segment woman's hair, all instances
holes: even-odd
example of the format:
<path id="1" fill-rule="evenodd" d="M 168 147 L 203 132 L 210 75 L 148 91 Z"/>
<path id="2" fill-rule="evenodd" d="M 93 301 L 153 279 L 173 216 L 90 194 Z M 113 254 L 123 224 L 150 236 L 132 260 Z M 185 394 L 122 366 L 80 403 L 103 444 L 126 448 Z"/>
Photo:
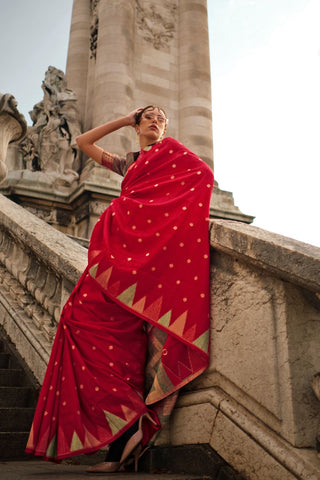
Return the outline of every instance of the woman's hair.
<path id="1" fill-rule="evenodd" d="M 149 105 L 145 107 L 135 115 L 135 120 L 137 125 L 139 125 L 141 120 L 141 118 L 144 112 L 149 109 L 153 109 L 153 110 L 157 108 L 158 109 L 163 113 L 166 119 L 166 124 L 168 120 L 167 115 L 165 111 L 162 107 L 155 105 Z"/>

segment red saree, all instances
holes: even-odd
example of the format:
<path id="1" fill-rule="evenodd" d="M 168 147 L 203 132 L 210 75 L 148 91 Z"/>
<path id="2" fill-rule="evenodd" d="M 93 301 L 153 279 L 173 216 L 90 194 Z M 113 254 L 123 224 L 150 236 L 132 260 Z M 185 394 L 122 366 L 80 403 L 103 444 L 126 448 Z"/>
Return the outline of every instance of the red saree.
<path id="1" fill-rule="evenodd" d="M 97 222 L 91 237 L 88 254 L 88 266 L 63 309 L 27 446 L 26 452 L 46 458 L 59 460 L 71 456 L 95 451 L 115 440 L 145 412 L 149 412 L 159 427 L 145 421 L 143 445 L 149 442 L 171 412 L 179 389 L 203 372 L 208 364 L 209 322 L 209 256 L 208 223 L 209 205 L 213 182 L 213 173 L 202 160 L 173 138 L 167 138 L 141 152 L 136 162 L 131 164 L 122 183 L 121 196 L 113 201 Z"/>

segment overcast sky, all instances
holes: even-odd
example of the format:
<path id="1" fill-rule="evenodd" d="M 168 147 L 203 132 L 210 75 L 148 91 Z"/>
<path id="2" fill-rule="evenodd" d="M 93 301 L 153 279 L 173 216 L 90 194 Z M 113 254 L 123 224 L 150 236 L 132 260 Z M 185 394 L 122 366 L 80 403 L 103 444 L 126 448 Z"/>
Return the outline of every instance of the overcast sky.
<path id="1" fill-rule="evenodd" d="M 244 213 L 256 216 L 255 225 L 320 247 L 319 206 L 320 147 L 320 0 L 208 0 L 208 5 L 213 93 L 213 129 L 215 176 L 221 189 L 233 192 L 235 202 Z M 43 96 L 41 84 L 48 66 L 52 65 L 65 71 L 72 6 L 72 0 L 0 0 L 0 93 L 13 93 L 18 102 L 19 109 L 31 125 L 28 113 Z"/>

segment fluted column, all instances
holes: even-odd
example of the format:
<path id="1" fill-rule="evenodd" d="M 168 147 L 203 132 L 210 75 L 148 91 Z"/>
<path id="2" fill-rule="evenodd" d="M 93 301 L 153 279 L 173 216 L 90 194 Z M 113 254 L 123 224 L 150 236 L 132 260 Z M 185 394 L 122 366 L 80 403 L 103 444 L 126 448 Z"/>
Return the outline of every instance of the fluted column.
<path id="1" fill-rule="evenodd" d="M 0 94 L 0 184 L 6 179 L 8 170 L 5 163 L 8 145 L 10 142 L 19 140 L 26 134 L 27 126 L 24 116 L 17 111 L 17 103 L 14 97 L 9 94 Z"/>
<path id="2" fill-rule="evenodd" d="M 73 6 L 72 16 L 66 72 L 67 86 L 75 92 L 78 100 L 78 107 L 80 115 L 82 127 L 85 125 L 86 104 L 87 81 L 89 56 L 90 50 L 90 25 L 91 19 L 90 4 L 90 0 L 74 0 Z"/>
<path id="3" fill-rule="evenodd" d="M 100 1 L 98 10 L 99 18 L 98 43 L 95 70 L 94 91 L 93 126 L 97 126 L 110 120 L 124 115 L 133 108 L 133 96 L 134 74 L 133 70 L 134 50 L 135 15 L 135 0 L 109 0 L 107 1 Z M 106 145 L 102 139 L 100 145 L 113 152 L 123 153 L 129 150 L 131 145 L 127 129 L 121 129 L 107 138 Z"/>
<path id="4" fill-rule="evenodd" d="M 207 0 L 182 0 L 180 4 L 179 27 L 179 138 L 181 142 L 187 145 L 212 167 L 213 163 L 212 124 L 211 87 L 210 70 L 207 7 Z"/>

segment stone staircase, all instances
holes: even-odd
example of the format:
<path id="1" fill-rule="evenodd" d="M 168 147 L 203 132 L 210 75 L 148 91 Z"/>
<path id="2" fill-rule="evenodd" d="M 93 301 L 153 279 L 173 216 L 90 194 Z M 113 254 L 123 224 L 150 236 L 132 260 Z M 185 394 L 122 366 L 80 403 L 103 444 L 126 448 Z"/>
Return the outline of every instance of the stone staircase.
<path id="1" fill-rule="evenodd" d="M 24 451 L 32 422 L 38 394 L 38 386 L 28 369 L 8 338 L 7 338 L 0 329 L 0 460 L 17 459 L 22 459 L 27 457 Z"/>
<path id="2" fill-rule="evenodd" d="M 215 219 L 210 225 L 211 265 L 211 298 L 214 320 L 211 325 L 212 337 L 212 353 L 209 369 L 181 393 L 167 430 L 163 431 L 157 441 L 157 446 L 149 451 L 139 464 L 142 470 L 165 469 L 206 475 L 215 480 L 233 480 L 243 478 L 259 480 L 320 480 L 320 467 L 315 437 L 319 434 L 319 401 L 312 388 L 313 379 L 318 379 L 320 359 L 320 333 L 315 327 L 320 321 L 320 249 L 238 222 Z M 28 365 L 38 382 L 42 382 L 61 310 L 87 263 L 87 252 L 85 248 L 0 194 L 0 324 Z M 0 477 L 4 479 L 2 461 L 5 457 L 20 458 L 23 454 L 32 417 L 29 410 L 35 405 L 36 385 L 10 348 L 11 342 L 3 342 L 0 371 Z M 71 462 L 99 463 L 91 456 L 82 455 L 81 461 L 74 457 Z"/>

